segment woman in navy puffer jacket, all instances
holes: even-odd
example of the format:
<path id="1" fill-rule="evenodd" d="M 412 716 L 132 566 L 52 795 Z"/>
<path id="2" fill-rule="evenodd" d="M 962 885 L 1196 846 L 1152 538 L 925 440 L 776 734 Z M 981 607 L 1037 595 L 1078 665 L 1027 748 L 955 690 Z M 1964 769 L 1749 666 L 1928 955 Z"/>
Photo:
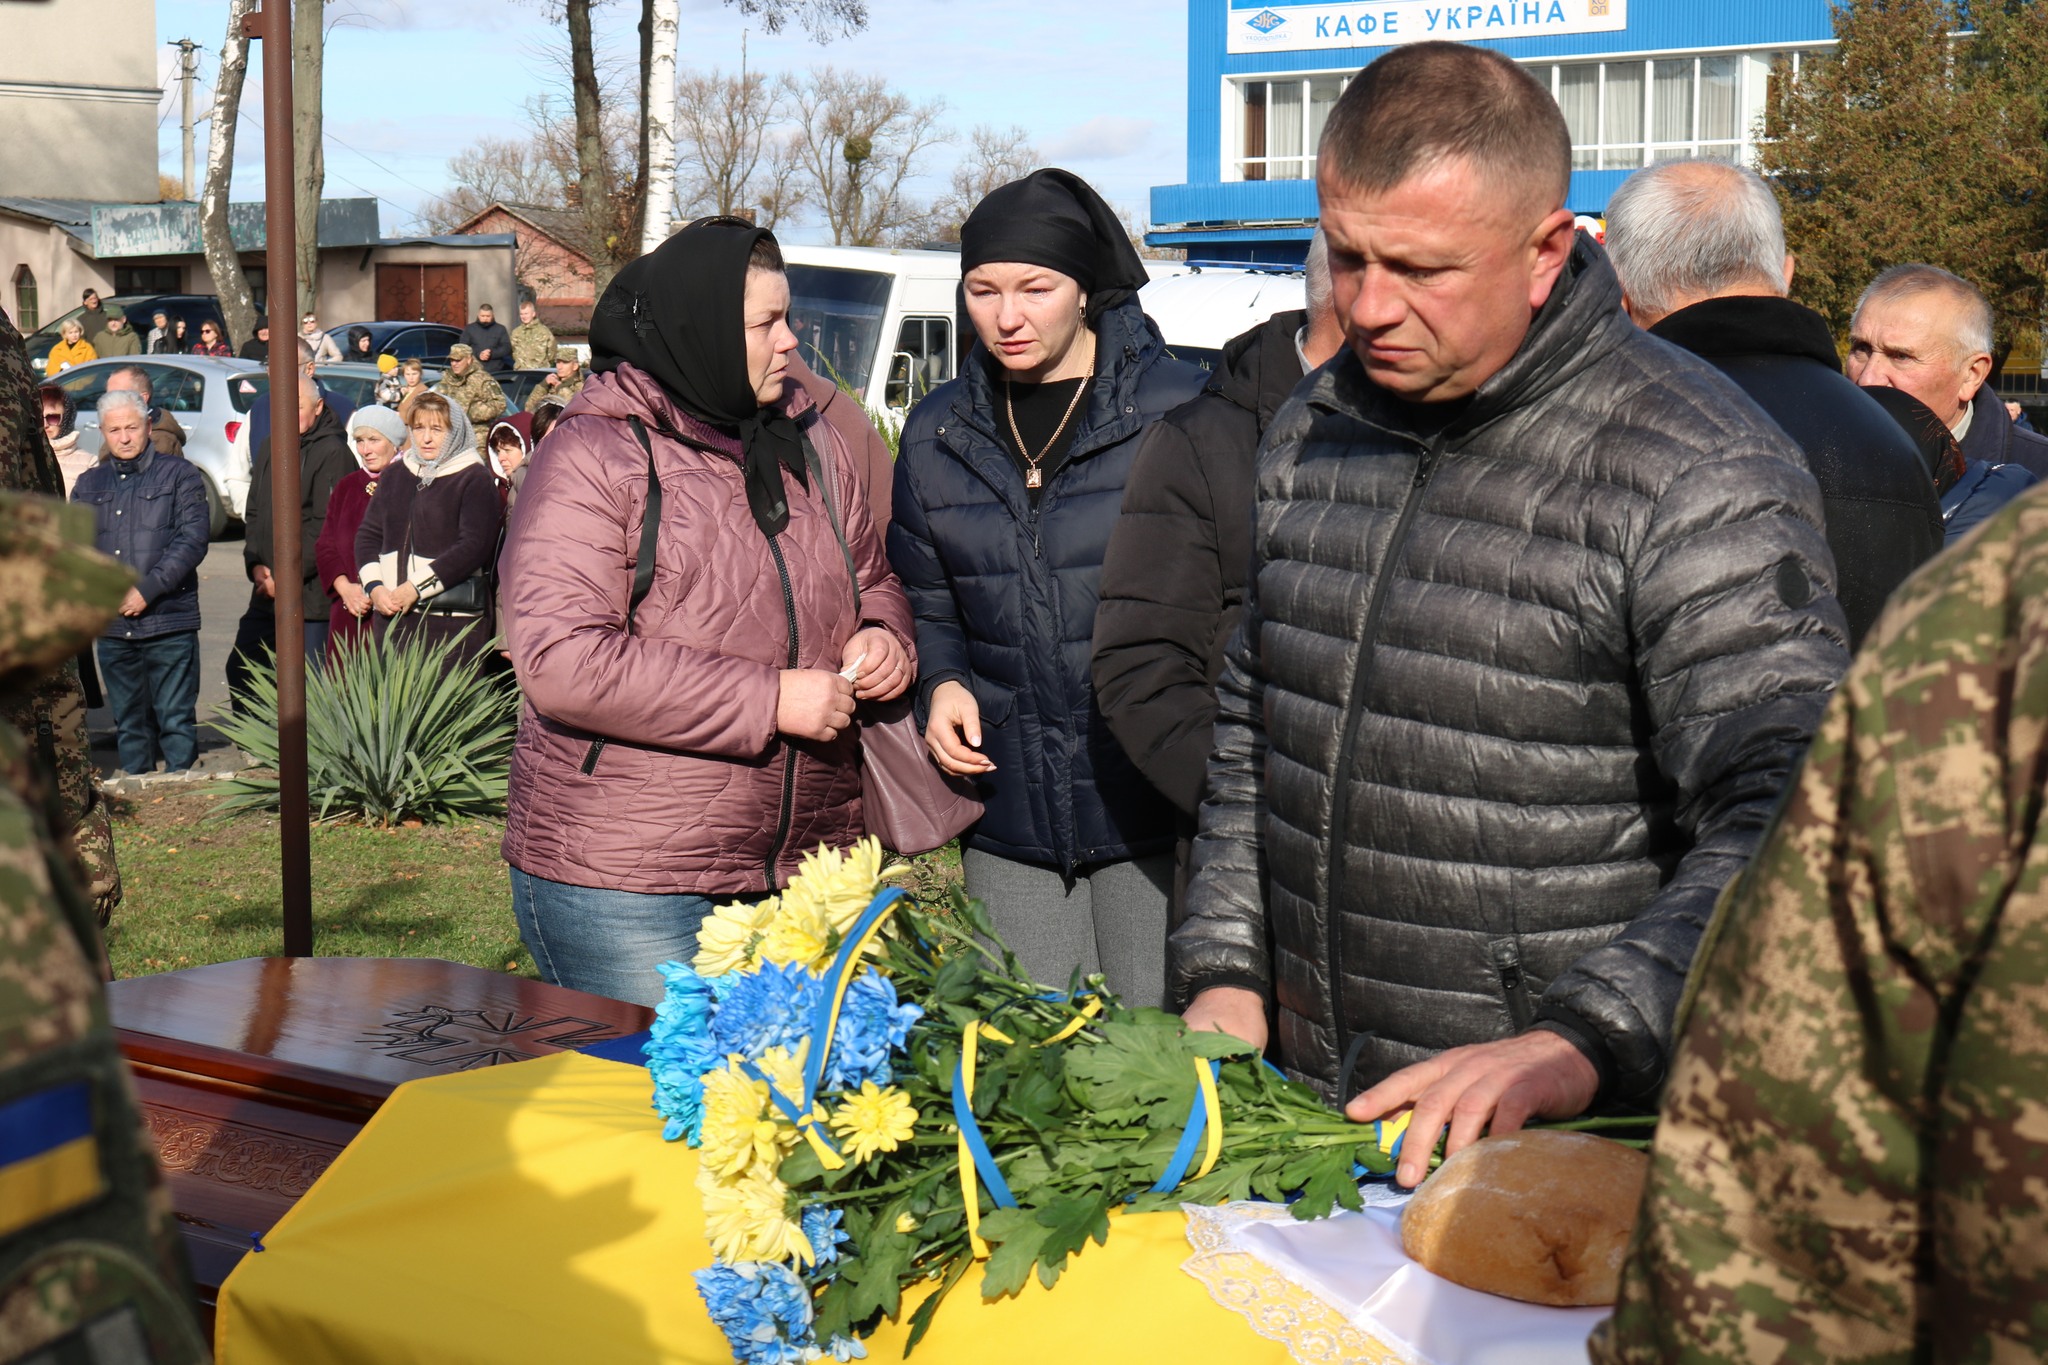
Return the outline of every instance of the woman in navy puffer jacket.
<path id="1" fill-rule="evenodd" d="M 1101 564 L 1143 428 L 1201 391 L 1206 372 L 1172 358 L 1135 295 L 1148 276 L 1113 212 L 1085 182 L 1062 170 L 1044 170 L 992 192 L 962 226 L 963 290 L 978 339 L 959 378 L 934 391 L 908 418 L 897 465 L 889 555 L 915 610 L 926 743 L 942 770 L 975 779 L 987 813 L 965 839 L 965 877 L 1027 969 L 1046 983 L 1064 986 L 1074 971 L 1099 972 L 1133 1004 L 1162 1004 L 1173 825 L 1172 809 L 1126 758 L 1096 707 L 1089 670 Z"/>

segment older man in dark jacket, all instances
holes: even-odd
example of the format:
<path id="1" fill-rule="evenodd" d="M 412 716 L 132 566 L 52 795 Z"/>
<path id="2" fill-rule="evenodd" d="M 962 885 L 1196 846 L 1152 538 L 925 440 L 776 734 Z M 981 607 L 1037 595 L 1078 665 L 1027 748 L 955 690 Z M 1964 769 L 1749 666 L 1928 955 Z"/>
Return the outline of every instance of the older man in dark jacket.
<path id="1" fill-rule="evenodd" d="M 1893 590 L 1944 545 L 1942 510 L 1918 450 L 1896 422 L 1843 374 L 1832 331 L 1821 315 L 1785 297 L 1793 270 L 1774 193 L 1755 172 L 1723 161 L 1676 161 L 1641 170 L 1624 182 L 1608 204 L 1605 242 L 1630 316 L 1650 333 L 1705 359 L 1735 382 L 1800 446 L 1823 497 L 1827 537 L 1838 570 L 1837 590 L 1854 649 L 1878 617 Z"/>
<path id="2" fill-rule="evenodd" d="M 1446 1123 L 1451 1150 L 1534 1117 L 1570 1117 L 1602 1102 L 1644 1103 L 1662 1084 L 1684 975 L 1719 891 L 1747 858 L 1849 657 L 1817 489 L 1795 445 L 1723 375 L 1629 323 L 1608 261 L 1564 209 L 1571 144 L 1555 100 L 1520 67 L 1491 50 L 1426 42 L 1395 50 L 1355 77 L 1333 112 L 1318 155 L 1319 203 L 1350 347 L 1284 408 L 1266 437 L 1258 468 L 1251 590 L 1219 689 L 1220 714 L 1186 920 L 1172 936 L 1172 968 L 1191 1023 L 1265 1042 L 1266 996 L 1277 997 L 1279 1058 L 1290 1074 L 1349 1104 L 1354 1120 L 1414 1109 L 1398 1175 L 1416 1184 Z"/>
<path id="3" fill-rule="evenodd" d="M 154 772 L 159 753 L 170 772 L 190 769 L 197 757 L 198 630 L 201 625 L 196 570 L 207 549 L 210 523 L 203 476 L 183 458 L 160 453 L 150 443 L 146 398 L 132 391 L 111 391 L 99 401 L 100 424 L 108 458 L 80 476 L 70 497 L 95 511 L 97 548 L 128 566 L 138 577 L 98 645 L 100 668 L 116 719 L 120 764 L 129 773 Z"/>
<path id="4" fill-rule="evenodd" d="M 1218 368 L 1202 394 L 1166 415 L 1143 435 L 1104 561 L 1094 639 L 1093 678 L 1104 721 L 1141 773 L 1173 803 L 1181 816 L 1172 911 L 1176 923 L 1184 906 L 1187 863 L 1213 741 L 1216 693 L 1225 647 L 1243 615 L 1255 457 L 1264 431 L 1307 373 L 1340 351 L 1344 336 L 1332 304 L 1326 242 L 1318 232 L 1304 264 L 1307 309 L 1282 312 L 1226 343 Z"/>
<path id="5" fill-rule="evenodd" d="M 309 665 L 320 660 L 328 633 L 328 602 L 324 586 L 319 581 L 314 551 L 335 485 L 357 466 L 341 417 L 327 404 L 327 396 L 309 376 L 301 376 L 296 415 L 300 432 L 300 495 L 298 499 L 302 582 L 297 586 L 303 601 L 305 653 Z M 275 522 L 273 514 L 272 467 L 267 448 L 254 465 L 244 550 L 245 562 L 257 595 L 274 602 L 278 594 L 292 587 L 274 580 Z"/>

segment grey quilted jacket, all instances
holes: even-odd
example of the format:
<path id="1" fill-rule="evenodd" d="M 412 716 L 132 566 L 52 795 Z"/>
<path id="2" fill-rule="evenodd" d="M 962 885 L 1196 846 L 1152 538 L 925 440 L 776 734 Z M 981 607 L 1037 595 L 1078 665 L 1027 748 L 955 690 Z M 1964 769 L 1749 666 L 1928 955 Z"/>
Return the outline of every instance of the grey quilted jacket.
<path id="1" fill-rule="evenodd" d="M 1584 238 L 1520 350 L 1441 431 L 1370 383 L 1349 351 L 1322 369 L 1278 416 L 1259 458 L 1252 581 L 1245 620 L 1229 649 L 1187 917 L 1170 943 L 1174 986 L 1184 999 L 1211 985 L 1249 986 L 1275 999 L 1283 1065 L 1334 1099 L 1439 1050 L 1545 1027 L 1575 1042 L 1600 1071 L 1604 1100 L 1643 1102 L 1661 1086 L 1683 977 L 1719 890 L 1746 860 L 1849 658 L 1817 488 L 1796 446 L 1735 386 L 1700 360 L 1638 331 L 1619 310 L 1619 288 L 1603 253 Z"/>

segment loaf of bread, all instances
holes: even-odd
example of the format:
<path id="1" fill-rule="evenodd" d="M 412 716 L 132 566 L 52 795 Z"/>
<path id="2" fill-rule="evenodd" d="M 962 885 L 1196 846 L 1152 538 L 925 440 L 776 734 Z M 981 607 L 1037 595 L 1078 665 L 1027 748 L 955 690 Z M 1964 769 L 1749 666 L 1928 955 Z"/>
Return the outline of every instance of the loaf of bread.
<path id="1" fill-rule="evenodd" d="M 1433 1273 L 1464 1286 L 1529 1303 L 1556 1306 L 1608 1306 L 1615 1302 L 1621 1266 L 1637 1213 L 1649 1164 L 1644 1152 L 1590 1134 L 1534 1130 L 1485 1138 L 1452 1156 L 1425 1181 L 1402 1213 L 1402 1239 L 1407 1254 Z"/>

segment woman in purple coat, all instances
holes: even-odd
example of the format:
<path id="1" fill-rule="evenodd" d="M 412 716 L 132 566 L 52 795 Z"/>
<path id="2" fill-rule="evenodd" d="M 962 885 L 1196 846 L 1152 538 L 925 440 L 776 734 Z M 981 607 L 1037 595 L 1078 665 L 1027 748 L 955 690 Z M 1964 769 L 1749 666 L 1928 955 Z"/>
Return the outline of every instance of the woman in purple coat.
<path id="1" fill-rule="evenodd" d="M 495 478 L 476 448 L 474 430 L 465 412 L 437 393 L 427 393 L 414 400 L 409 416 L 410 447 L 385 473 L 355 541 L 361 584 L 369 592 L 377 633 L 416 632 L 433 641 L 457 639 L 461 658 L 485 654 L 495 633 L 489 571 L 499 540 L 504 513 Z"/>

